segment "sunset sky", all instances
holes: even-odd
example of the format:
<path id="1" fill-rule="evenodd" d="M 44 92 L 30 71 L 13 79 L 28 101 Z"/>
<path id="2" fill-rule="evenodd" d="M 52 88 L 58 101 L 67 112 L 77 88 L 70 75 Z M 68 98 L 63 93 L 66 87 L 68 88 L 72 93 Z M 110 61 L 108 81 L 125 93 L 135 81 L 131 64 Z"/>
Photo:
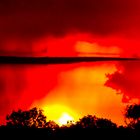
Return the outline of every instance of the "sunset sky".
<path id="1" fill-rule="evenodd" d="M 21 0 L 0 0 L 0 55 L 13 56 L 33 56 L 68 57 L 94 56 L 113 57 L 140 57 L 140 25 L 140 0 Z M 140 96 L 139 92 L 140 90 L 140 61 L 114 61 L 110 62 L 100 62 L 80 63 L 70 64 L 48 65 L 0 65 L 0 123 L 4 123 L 5 116 L 13 110 L 20 109 L 28 109 L 35 106 L 43 109 L 48 117 L 48 119 L 52 119 L 59 123 L 62 123 L 62 119 L 65 118 L 76 120 L 85 115 L 90 114 L 110 119 L 118 124 L 124 124 L 124 116 L 123 118 L 124 109 L 127 104 L 139 102 Z"/>

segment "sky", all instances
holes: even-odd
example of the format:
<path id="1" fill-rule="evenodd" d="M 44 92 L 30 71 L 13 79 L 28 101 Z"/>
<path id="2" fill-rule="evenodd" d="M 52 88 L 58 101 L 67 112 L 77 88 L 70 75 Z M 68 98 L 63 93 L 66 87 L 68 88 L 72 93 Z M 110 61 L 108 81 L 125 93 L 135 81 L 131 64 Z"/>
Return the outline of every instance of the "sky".
<path id="1" fill-rule="evenodd" d="M 29 56 L 48 56 L 52 57 L 67 56 L 67 57 L 94 56 L 133 57 L 140 57 L 140 44 L 139 40 L 140 24 L 140 0 L 65 0 L 20 0 L 0 0 L 0 55 Z M 87 114 L 94 114 L 100 117 L 105 117 L 110 119 L 119 124 L 123 124 L 123 110 L 128 103 L 139 102 L 140 94 L 139 96 L 140 68 L 140 62 L 124 61 L 119 62 L 82 63 L 61 65 L 44 65 L 40 66 L 26 65 L 0 65 L 0 72 L 0 122 L 3 123 L 6 115 L 14 109 L 28 109 L 34 106 L 44 109 L 49 119 L 53 119 L 57 121 L 63 113 L 66 113 L 76 120 L 80 117 Z M 60 110 L 56 115 L 54 110 Z"/>

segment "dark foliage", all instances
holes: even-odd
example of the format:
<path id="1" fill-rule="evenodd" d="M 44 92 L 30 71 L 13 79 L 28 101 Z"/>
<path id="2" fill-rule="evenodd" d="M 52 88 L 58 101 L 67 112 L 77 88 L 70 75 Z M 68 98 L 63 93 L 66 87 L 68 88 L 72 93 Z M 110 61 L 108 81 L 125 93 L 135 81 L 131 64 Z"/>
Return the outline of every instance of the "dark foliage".
<path id="1" fill-rule="evenodd" d="M 125 121 L 128 126 L 129 127 L 135 129 L 140 129 L 140 104 L 135 104 L 133 105 L 128 105 L 126 108 L 124 116 L 125 116 Z"/>
<path id="2" fill-rule="evenodd" d="M 125 138 L 123 139 L 133 138 L 133 140 L 135 136 L 139 136 L 140 124 L 140 105 L 139 105 L 133 104 L 135 105 L 130 105 L 126 107 L 125 114 L 124 113 L 126 124 L 127 122 L 127 126 L 118 126 L 110 120 L 103 118 L 97 118 L 96 116 L 88 115 L 81 118 L 77 122 L 69 121 L 68 121 L 67 125 L 60 126 L 53 121 L 46 121 L 46 116 L 44 115 L 42 110 L 35 108 L 31 109 L 27 111 L 17 110 L 19 111 L 13 111 L 9 116 L 8 114 L 6 118 L 7 122 L 6 125 L 2 125 L 1 128 L 10 128 L 14 128 L 17 130 L 12 133 L 16 135 L 15 132 L 21 133 L 24 136 L 22 133 L 27 134 L 33 138 L 35 136 L 36 139 L 36 134 L 40 135 L 39 138 L 41 138 L 44 134 L 47 139 L 51 138 L 52 139 L 61 139 L 61 140 L 69 138 L 69 139 L 73 139 L 73 137 L 80 139 L 94 139 L 98 138 L 98 139 L 102 138 L 106 139 L 111 139 L 115 137 L 116 139 Z M 21 130 L 23 131 L 18 131 L 22 129 L 16 129 L 18 128 L 36 128 L 32 129 L 28 129 L 29 131 L 26 131 L 27 129 Z M 41 129 L 36 129 L 37 128 L 39 128 Z"/>
<path id="3" fill-rule="evenodd" d="M 46 116 L 43 115 L 42 110 L 35 108 L 32 109 L 28 111 L 24 111 L 20 110 L 16 111 L 18 112 L 14 111 L 9 115 L 6 116 L 7 123 L 7 127 L 23 128 L 45 128 L 46 126 Z"/>

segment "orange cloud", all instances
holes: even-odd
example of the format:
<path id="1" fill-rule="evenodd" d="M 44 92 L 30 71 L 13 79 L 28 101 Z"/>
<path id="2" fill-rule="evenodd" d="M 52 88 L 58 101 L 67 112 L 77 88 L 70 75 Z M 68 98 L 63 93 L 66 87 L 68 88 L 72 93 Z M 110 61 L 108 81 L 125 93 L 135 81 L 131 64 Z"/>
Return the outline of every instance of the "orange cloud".
<path id="1" fill-rule="evenodd" d="M 75 45 L 75 51 L 78 52 L 79 57 L 80 56 L 104 56 L 117 57 L 121 56 L 121 49 L 119 47 L 115 46 L 108 46 L 110 47 L 106 46 L 100 46 L 99 44 L 95 43 L 91 43 L 84 41 L 77 41 L 77 43 Z"/>

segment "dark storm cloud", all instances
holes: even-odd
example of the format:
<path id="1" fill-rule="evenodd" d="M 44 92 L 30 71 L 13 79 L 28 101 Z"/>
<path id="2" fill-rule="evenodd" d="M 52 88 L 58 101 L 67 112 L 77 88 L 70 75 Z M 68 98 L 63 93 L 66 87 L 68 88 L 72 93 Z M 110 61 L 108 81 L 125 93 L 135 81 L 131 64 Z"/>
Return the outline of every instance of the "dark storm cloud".
<path id="1" fill-rule="evenodd" d="M 122 101 L 126 102 L 131 100 L 132 99 L 140 99 L 140 72 L 139 74 L 140 68 L 140 61 L 133 61 L 131 62 L 120 62 L 118 66 L 118 71 L 114 72 L 115 73 L 109 74 L 107 75 L 108 79 L 105 84 L 105 85 L 114 89 L 118 92 L 117 93 L 123 94 L 123 99 Z"/>
<path id="2" fill-rule="evenodd" d="M 60 36 L 65 34 L 69 32 L 87 32 L 99 35 L 106 35 L 123 31 L 127 26 L 134 25 L 136 22 L 134 17 L 139 13 L 138 8 L 140 3 L 135 0 L 37 0 L 22 0 L 24 1 L 16 0 L 0 0 L 0 37 L 5 38 L 18 37 L 26 39 L 33 39 L 37 37 L 40 37 L 44 35 L 51 35 Z"/>

